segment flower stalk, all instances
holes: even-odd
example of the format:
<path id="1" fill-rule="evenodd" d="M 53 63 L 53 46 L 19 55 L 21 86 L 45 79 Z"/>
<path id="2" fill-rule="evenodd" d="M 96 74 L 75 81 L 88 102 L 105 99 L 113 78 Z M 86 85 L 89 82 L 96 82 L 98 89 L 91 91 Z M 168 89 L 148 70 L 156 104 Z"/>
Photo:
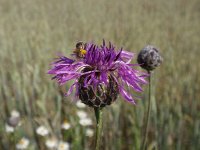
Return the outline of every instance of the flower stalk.
<path id="1" fill-rule="evenodd" d="M 163 59 L 161 55 L 159 54 L 159 50 L 155 47 L 151 45 L 148 45 L 142 49 L 139 53 L 137 59 L 138 64 L 144 69 L 148 71 L 149 77 L 149 93 L 147 113 L 145 123 L 145 127 L 144 134 L 141 147 L 141 150 L 144 150 L 145 148 L 148 134 L 149 118 L 150 118 L 151 102 L 151 71 L 155 69 L 159 66 L 160 66 L 163 61 Z"/>
<path id="2" fill-rule="evenodd" d="M 148 97 L 148 104 L 147 113 L 146 118 L 147 116 L 146 120 L 145 125 L 144 135 L 142 143 L 141 150 L 144 150 L 145 148 L 148 134 L 149 122 L 150 115 L 151 105 L 151 71 L 148 71 L 149 75 L 148 79 L 149 77 L 149 86 L 148 90 L 149 88 Z"/>
<path id="3" fill-rule="evenodd" d="M 102 117 L 103 111 L 102 113 L 102 108 L 95 107 L 94 109 L 95 113 L 96 121 L 96 133 L 95 146 L 95 150 L 100 150 L 101 137 L 102 133 Z"/>

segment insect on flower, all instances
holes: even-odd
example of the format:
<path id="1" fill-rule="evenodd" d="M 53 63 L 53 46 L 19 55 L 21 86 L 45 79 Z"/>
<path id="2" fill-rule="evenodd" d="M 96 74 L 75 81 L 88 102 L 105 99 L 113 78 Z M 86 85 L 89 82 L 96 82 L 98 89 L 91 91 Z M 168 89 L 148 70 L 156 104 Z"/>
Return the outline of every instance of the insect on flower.
<path id="1" fill-rule="evenodd" d="M 128 101 L 135 104 L 135 99 L 130 89 L 132 88 L 135 92 L 143 92 L 141 85 L 147 83 L 145 79 L 148 75 L 133 68 L 139 64 L 131 64 L 131 61 L 134 55 L 133 53 L 123 50 L 122 48 L 117 50 L 112 44 L 107 45 L 103 39 L 103 44 L 99 46 L 92 43 L 86 43 L 80 42 L 76 44 L 76 49 L 73 53 L 77 55 L 76 59 L 71 59 L 64 56 L 59 57 L 52 65 L 52 69 L 47 72 L 54 75 L 53 79 L 57 80 L 57 81 L 61 86 L 70 80 L 74 80 L 74 82 L 71 86 L 66 94 L 66 96 L 70 95 L 75 88 L 75 97 L 80 99 L 83 103 L 89 106 L 97 108 L 112 104 L 117 98 L 119 93 Z"/>
<path id="2" fill-rule="evenodd" d="M 76 44 L 76 48 L 73 52 L 77 58 L 83 58 L 85 56 L 86 52 L 86 50 L 84 48 L 84 43 L 83 42 L 79 42 Z"/>

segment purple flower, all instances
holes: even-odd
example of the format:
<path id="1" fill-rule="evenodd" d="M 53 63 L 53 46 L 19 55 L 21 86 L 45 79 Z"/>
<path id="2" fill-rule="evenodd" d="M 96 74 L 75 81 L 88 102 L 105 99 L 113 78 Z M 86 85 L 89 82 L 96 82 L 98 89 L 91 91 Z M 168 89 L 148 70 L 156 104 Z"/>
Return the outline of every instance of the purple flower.
<path id="1" fill-rule="evenodd" d="M 52 68 L 47 72 L 54 75 L 53 79 L 57 80 L 60 85 L 64 85 L 67 81 L 72 80 L 74 81 L 66 94 L 66 96 L 70 95 L 75 88 L 75 96 L 79 98 L 84 103 L 90 106 L 97 107 L 103 107 L 110 104 L 115 100 L 116 100 L 119 93 L 129 102 L 135 104 L 135 96 L 132 95 L 131 89 L 137 92 L 143 92 L 141 85 L 146 83 L 145 78 L 149 75 L 139 71 L 133 68 L 139 64 L 131 64 L 131 61 L 134 55 L 133 53 L 122 50 L 124 49 L 117 50 L 111 43 L 107 46 L 104 40 L 102 45 L 98 46 L 92 43 L 88 43 L 84 45 L 84 50 L 86 50 L 86 54 L 81 58 L 70 59 L 64 56 L 61 57 L 56 61 L 52 64 Z"/>

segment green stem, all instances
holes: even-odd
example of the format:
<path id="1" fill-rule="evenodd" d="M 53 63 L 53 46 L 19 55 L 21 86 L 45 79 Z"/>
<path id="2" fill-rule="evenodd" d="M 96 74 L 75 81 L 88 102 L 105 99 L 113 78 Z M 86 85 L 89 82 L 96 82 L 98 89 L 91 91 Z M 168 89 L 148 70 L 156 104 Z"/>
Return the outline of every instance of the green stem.
<path id="1" fill-rule="evenodd" d="M 151 104 L 151 73 L 152 72 L 148 71 L 149 75 L 149 89 L 148 102 L 147 115 L 146 116 L 147 118 L 146 119 L 145 126 L 144 135 L 142 143 L 141 150 L 144 150 L 146 145 L 147 138 L 148 134 L 149 120 L 150 116 Z"/>
<path id="2" fill-rule="evenodd" d="M 15 132 L 11 133 L 10 132 L 9 139 L 10 139 L 10 143 L 8 144 L 10 144 L 9 148 L 11 149 L 15 149 L 16 142 L 16 138 L 15 134 L 16 136 Z"/>
<path id="3" fill-rule="evenodd" d="M 102 108 L 95 108 L 97 107 L 94 108 L 96 120 L 97 125 L 96 123 L 96 133 L 95 146 L 95 150 L 100 150 L 101 135 L 102 133 L 102 117 L 103 111 L 102 113 Z"/>

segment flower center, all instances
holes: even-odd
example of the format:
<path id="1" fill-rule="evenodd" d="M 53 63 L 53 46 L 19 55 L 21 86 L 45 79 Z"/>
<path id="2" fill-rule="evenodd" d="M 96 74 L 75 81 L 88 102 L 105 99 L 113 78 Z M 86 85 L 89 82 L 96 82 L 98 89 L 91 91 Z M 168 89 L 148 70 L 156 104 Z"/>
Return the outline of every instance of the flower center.
<path id="1" fill-rule="evenodd" d="M 108 78 L 108 82 L 107 84 L 101 83 L 98 84 L 94 90 L 93 84 L 85 86 L 84 82 L 87 77 L 87 75 L 84 75 L 80 77 L 79 82 L 79 90 L 78 88 L 79 93 L 79 97 L 80 99 L 83 103 L 92 107 L 104 107 L 107 105 L 109 105 L 116 100 L 119 92 L 118 85 L 112 76 L 109 75 Z M 85 72 L 91 69 L 87 68 L 83 71 Z"/>

